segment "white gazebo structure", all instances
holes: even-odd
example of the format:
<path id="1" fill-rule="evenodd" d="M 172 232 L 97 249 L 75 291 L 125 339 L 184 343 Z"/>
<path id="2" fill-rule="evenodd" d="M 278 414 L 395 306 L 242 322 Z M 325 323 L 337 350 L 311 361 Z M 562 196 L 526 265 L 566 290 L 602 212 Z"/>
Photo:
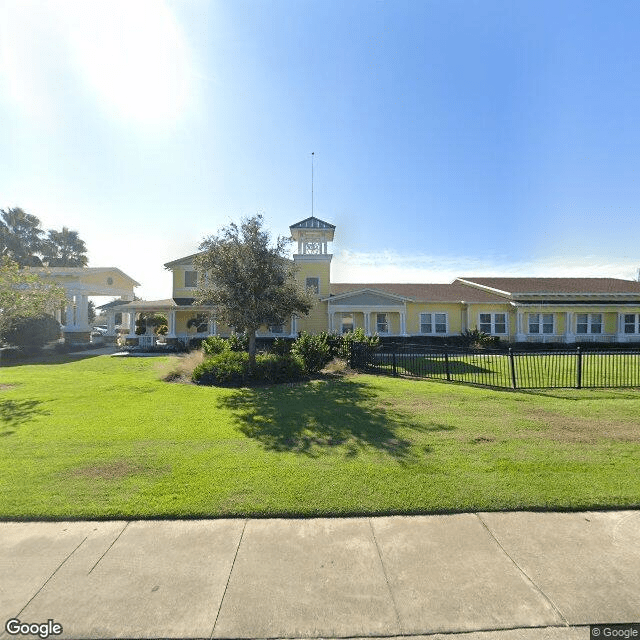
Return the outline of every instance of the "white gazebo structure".
<path id="1" fill-rule="evenodd" d="M 44 280 L 58 285 L 64 288 L 66 300 L 65 309 L 57 309 L 54 316 L 62 324 L 65 341 L 71 343 L 85 343 L 90 341 L 91 328 L 88 317 L 89 296 L 104 296 L 119 297 L 124 302 L 134 300 L 134 287 L 140 286 L 138 282 L 115 267 L 92 268 L 84 267 L 32 267 L 28 270 Z M 115 313 L 108 315 L 108 324 L 107 337 L 115 341 Z"/>

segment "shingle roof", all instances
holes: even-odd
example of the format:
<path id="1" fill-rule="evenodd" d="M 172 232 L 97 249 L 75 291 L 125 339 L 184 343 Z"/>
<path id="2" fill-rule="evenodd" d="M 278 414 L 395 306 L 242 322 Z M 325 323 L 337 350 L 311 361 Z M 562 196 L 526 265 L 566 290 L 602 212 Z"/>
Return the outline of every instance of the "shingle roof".
<path id="1" fill-rule="evenodd" d="M 121 305 L 113 305 L 119 309 L 126 311 L 127 308 L 144 309 L 151 309 L 161 308 L 165 309 L 178 308 L 178 306 L 173 299 L 166 299 L 164 300 L 157 300 L 153 301 L 139 300 L 127 302 L 123 300 Z"/>
<path id="2" fill-rule="evenodd" d="M 335 225 L 330 224 L 313 216 L 312 216 L 290 226 L 290 229 L 335 229 Z"/>
<path id="3" fill-rule="evenodd" d="M 333 296 L 364 289 L 373 289 L 423 302 L 505 302 L 504 297 L 479 289 L 458 283 L 446 284 L 422 284 L 400 283 L 368 283 L 364 284 L 358 283 L 331 283 L 330 289 Z"/>
<path id="4" fill-rule="evenodd" d="M 613 278 L 514 278 L 492 277 L 466 277 L 457 279 L 512 294 L 602 294 L 631 293 L 640 294 L 640 282 Z"/>

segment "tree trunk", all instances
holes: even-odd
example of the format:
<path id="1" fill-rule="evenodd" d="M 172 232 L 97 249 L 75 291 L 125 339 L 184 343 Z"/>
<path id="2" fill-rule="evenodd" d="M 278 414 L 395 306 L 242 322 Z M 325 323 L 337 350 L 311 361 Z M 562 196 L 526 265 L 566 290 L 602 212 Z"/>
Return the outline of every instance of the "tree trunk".
<path id="1" fill-rule="evenodd" d="M 256 356 L 256 330 L 255 329 L 251 330 L 248 330 L 249 344 L 248 348 L 249 358 L 249 371 L 252 372 L 255 370 Z"/>

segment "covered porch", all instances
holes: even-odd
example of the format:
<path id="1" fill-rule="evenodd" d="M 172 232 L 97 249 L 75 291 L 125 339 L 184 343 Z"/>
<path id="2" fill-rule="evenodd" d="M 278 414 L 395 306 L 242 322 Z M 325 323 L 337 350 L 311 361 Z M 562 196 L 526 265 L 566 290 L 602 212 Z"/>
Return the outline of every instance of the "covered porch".
<path id="1" fill-rule="evenodd" d="M 54 316 L 61 325 L 65 342 L 73 344 L 89 343 L 92 329 L 89 320 L 89 298 L 99 296 L 119 296 L 123 304 L 134 299 L 134 288 L 140 284 L 117 268 L 59 267 L 38 267 L 29 269 L 42 279 L 56 284 L 64 288 L 66 301 L 63 308 L 55 309 Z M 116 340 L 115 323 L 108 327 L 107 339 Z"/>
<path id="2" fill-rule="evenodd" d="M 199 340 L 216 335 L 228 338 L 233 332 L 232 328 L 217 321 L 214 307 L 202 305 L 181 305 L 171 298 L 166 300 L 152 301 L 135 301 L 111 307 L 108 313 L 109 321 L 108 327 L 115 332 L 115 313 L 122 313 L 121 331 L 127 345 L 138 345 L 149 349 L 159 344 L 180 344 L 187 347 L 192 340 Z M 293 317 L 284 325 L 262 327 L 256 334 L 260 338 L 297 337 L 297 318 Z M 167 333 L 159 336 L 154 330 L 152 325 L 147 325 L 145 332 L 141 334 L 136 333 L 136 322 L 144 315 L 157 315 L 166 317 L 167 325 Z"/>
<path id="3" fill-rule="evenodd" d="M 383 336 L 407 336 L 407 299 L 371 289 L 361 290 L 327 298 L 328 320 L 329 331 L 333 333 L 345 333 L 361 328 L 368 336 L 376 334 Z"/>

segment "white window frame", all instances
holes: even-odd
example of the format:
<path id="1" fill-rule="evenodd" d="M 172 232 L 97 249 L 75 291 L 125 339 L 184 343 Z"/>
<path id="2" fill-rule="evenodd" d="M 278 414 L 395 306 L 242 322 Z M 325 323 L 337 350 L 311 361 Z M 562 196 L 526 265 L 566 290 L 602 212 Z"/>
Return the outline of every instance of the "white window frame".
<path id="1" fill-rule="evenodd" d="M 629 335 L 640 334 L 640 313 L 623 313 L 622 316 L 622 329 L 624 334 Z M 627 320 L 632 317 L 632 320 Z M 627 329 L 631 328 L 631 330 Z"/>
<path id="2" fill-rule="evenodd" d="M 190 269 L 184 271 L 184 283 L 185 288 L 197 288 L 198 274 L 197 270 Z M 187 284 L 187 274 L 195 274 L 195 283 L 196 284 L 192 285 Z"/>
<path id="3" fill-rule="evenodd" d="M 528 333 L 532 335 L 553 335 L 555 332 L 555 314 L 551 313 L 529 313 L 528 320 Z M 535 327 L 535 331 L 531 329 Z"/>
<path id="4" fill-rule="evenodd" d="M 448 322 L 448 314 L 441 312 L 421 312 L 419 316 L 420 334 L 427 335 L 444 335 L 448 334 L 449 327 Z M 444 330 L 440 330 L 438 329 L 444 325 Z M 424 329 L 429 326 L 429 331 Z M 445 321 L 441 321 L 443 317 Z"/>
<path id="5" fill-rule="evenodd" d="M 384 312 L 376 312 L 376 333 L 381 334 L 389 334 L 389 320 L 388 313 Z"/>
<path id="6" fill-rule="evenodd" d="M 604 313 L 578 313 L 576 316 L 576 335 L 602 335 L 604 332 Z M 585 327 L 584 331 L 579 330 L 581 325 Z M 595 327 L 599 327 L 599 331 L 594 331 Z M 581 321 L 581 317 L 586 319 L 585 321 Z"/>
<path id="7" fill-rule="evenodd" d="M 483 312 L 478 314 L 478 329 L 484 333 L 491 335 L 508 335 L 509 331 L 509 314 L 506 312 Z M 504 325 L 504 332 L 500 332 L 496 331 L 496 325 Z M 483 321 L 482 316 L 489 316 L 489 321 Z M 502 321 L 497 321 L 497 316 L 501 316 L 505 319 Z M 490 329 L 487 332 L 486 328 Z"/>
<path id="8" fill-rule="evenodd" d="M 355 330 L 355 315 L 350 312 L 343 312 L 341 316 L 341 322 L 340 329 L 341 335 Z M 350 318 L 351 322 L 345 324 L 345 320 Z M 349 326 L 349 324 L 351 328 L 345 330 L 345 326 Z"/>
<path id="9" fill-rule="evenodd" d="M 318 295 L 320 291 L 320 277 L 306 277 L 305 282 L 305 289 L 313 289 L 314 294 Z M 311 280 L 314 284 L 309 284 Z"/>

